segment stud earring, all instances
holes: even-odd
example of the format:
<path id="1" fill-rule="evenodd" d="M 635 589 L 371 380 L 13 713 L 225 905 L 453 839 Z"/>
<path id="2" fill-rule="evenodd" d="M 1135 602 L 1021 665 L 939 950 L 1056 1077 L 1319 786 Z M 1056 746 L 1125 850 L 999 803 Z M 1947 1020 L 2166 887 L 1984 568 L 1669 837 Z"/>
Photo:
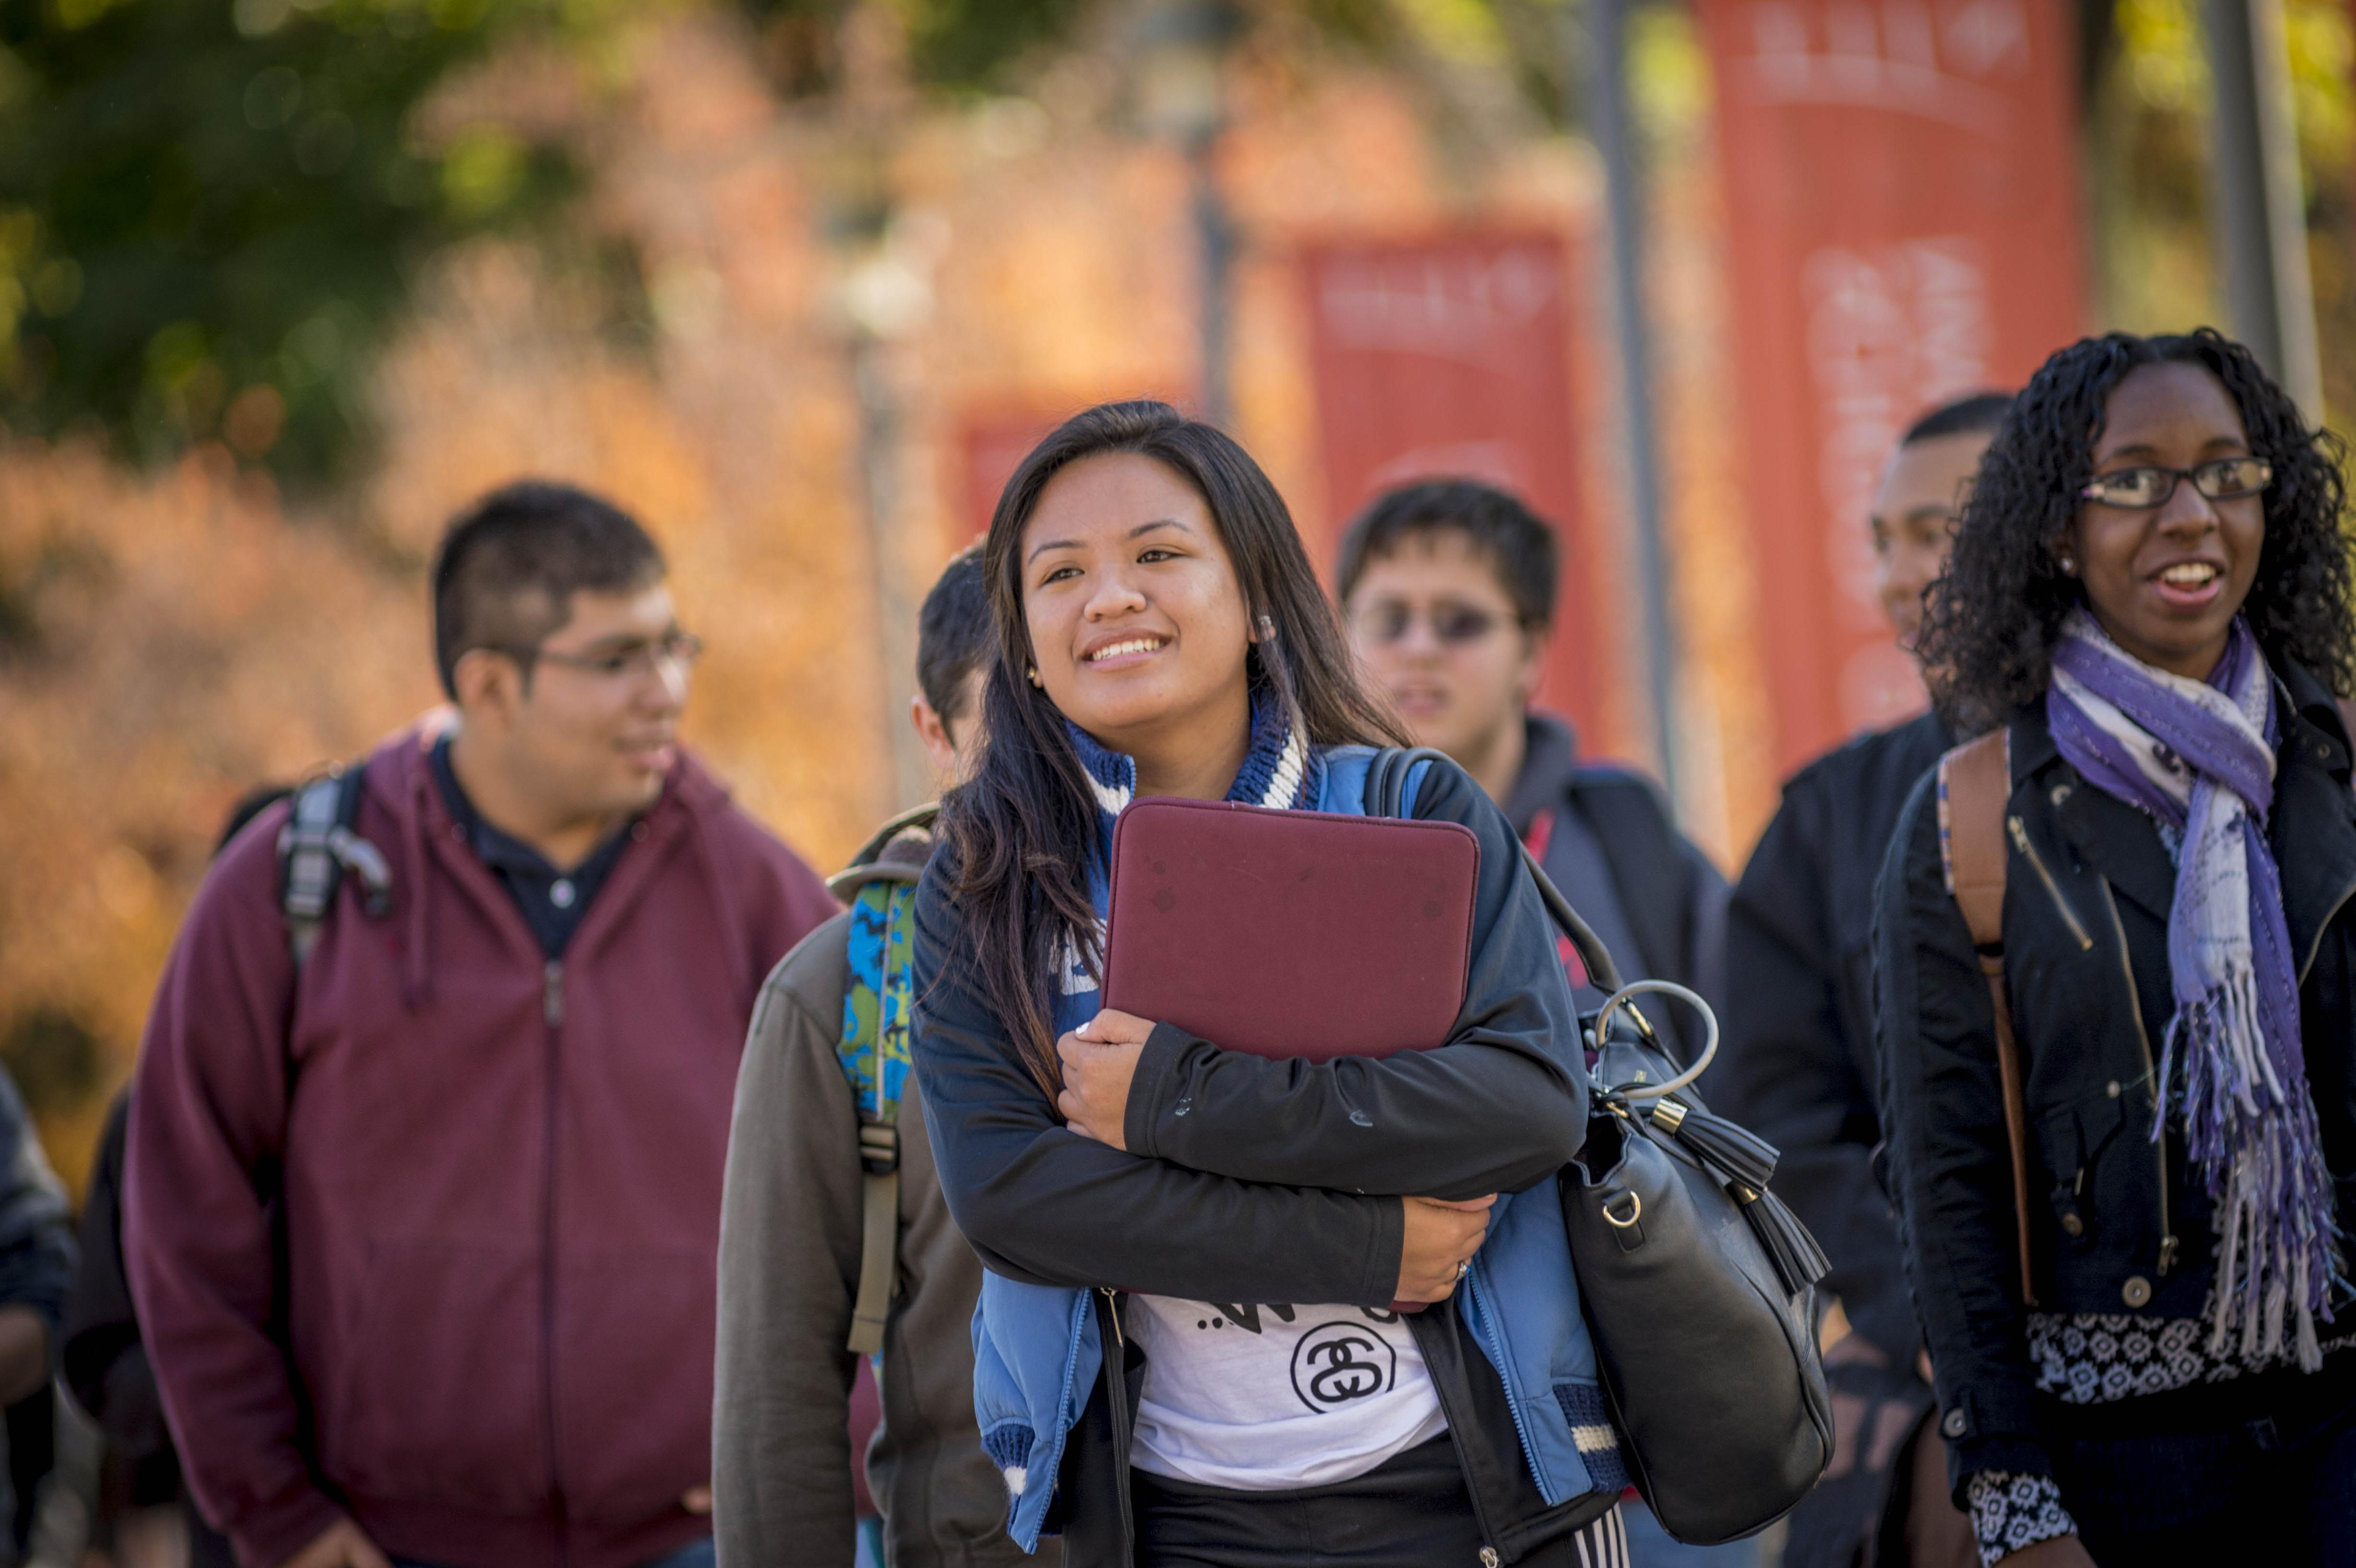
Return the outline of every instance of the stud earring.
<path id="1" fill-rule="evenodd" d="M 2065 575 L 2075 576 L 2076 565 L 2073 556 L 2065 552 L 2060 556 L 2057 563 L 2061 571 Z"/>
<path id="2" fill-rule="evenodd" d="M 1258 619 L 1258 626 L 1263 640 L 1272 640 L 1276 635 L 1272 618 L 1263 613 Z"/>
<path id="3" fill-rule="evenodd" d="M 1039 674 L 1035 666 L 1026 667 L 1026 677 L 1030 684 L 1036 688 L 1042 685 Z"/>

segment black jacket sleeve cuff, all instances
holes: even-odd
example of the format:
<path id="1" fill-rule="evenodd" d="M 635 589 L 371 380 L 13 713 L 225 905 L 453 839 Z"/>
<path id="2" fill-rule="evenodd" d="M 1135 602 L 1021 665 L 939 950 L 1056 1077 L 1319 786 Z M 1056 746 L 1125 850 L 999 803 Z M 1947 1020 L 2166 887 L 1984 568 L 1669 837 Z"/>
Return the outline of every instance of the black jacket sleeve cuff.
<path id="1" fill-rule="evenodd" d="M 1128 1150 L 1136 1155 L 1163 1157 L 1153 1134 L 1184 1095 L 1184 1062 L 1189 1051 L 1199 1042 L 1185 1031 L 1167 1022 L 1156 1022 L 1144 1046 L 1131 1081 L 1124 1113 L 1123 1136 Z"/>
<path id="2" fill-rule="evenodd" d="M 1396 1199 L 1379 1201 L 1370 1243 L 1368 1263 L 1369 1273 L 1364 1295 L 1350 1305 L 1387 1306 L 1396 1299 L 1403 1253 L 1405 1200 Z"/>

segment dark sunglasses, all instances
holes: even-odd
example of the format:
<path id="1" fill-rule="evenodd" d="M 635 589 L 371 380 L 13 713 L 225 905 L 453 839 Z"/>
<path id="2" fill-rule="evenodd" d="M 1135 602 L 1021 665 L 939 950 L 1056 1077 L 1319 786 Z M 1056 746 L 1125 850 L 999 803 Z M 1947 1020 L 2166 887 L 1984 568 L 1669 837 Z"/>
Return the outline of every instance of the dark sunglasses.
<path id="1" fill-rule="evenodd" d="M 1353 618 L 1362 635 L 1373 642 L 1387 645 L 1403 640 L 1419 618 L 1427 620 L 1435 639 L 1445 646 L 1461 646 L 1483 641 L 1500 624 L 1502 617 L 1479 606 L 1444 600 L 1434 604 L 1420 618 L 1416 608 L 1401 601 L 1387 600 L 1371 605 Z"/>
<path id="2" fill-rule="evenodd" d="M 2211 461 L 2183 470 L 2154 465 L 2136 466 L 2097 476 L 2082 489 L 2080 496 L 2125 509 L 2152 509 L 2168 503 L 2179 480 L 2190 480 L 2199 494 L 2211 500 L 2245 498 L 2262 493 L 2272 481 L 2271 464 L 2257 457 L 2233 457 Z"/>

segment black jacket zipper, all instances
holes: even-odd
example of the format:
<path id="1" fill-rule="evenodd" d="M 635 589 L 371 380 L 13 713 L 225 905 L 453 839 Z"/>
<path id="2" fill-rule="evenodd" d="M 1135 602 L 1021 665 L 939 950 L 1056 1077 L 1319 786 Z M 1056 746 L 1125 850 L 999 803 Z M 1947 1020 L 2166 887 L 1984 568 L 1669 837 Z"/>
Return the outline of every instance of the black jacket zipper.
<path id="1" fill-rule="evenodd" d="M 1120 1320 L 1117 1291 L 1109 1287 L 1098 1287 L 1104 1320 L 1099 1341 L 1104 1344 L 1103 1371 L 1111 1430 L 1119 1532 L 1119 1562 L 1132 1562 L 1136 1551 L 1131 1494 L 1128 1476 L 1132 1440 L 1133 1416 L 1130 1407 L 1126 1360 L 1125 1336 Z"/>
<path id="2" fill-rule="evenodd" d="M 2145 1080 L 2150 1086 L 2155 1121 L 2159 1221 L 2161 1234 L 2156 1273 L 2168 1275 L 2179 1250 L 2179 1240 L 2172 1231 L 2169 1202 L 2169 1173 L 2163 1087 L 2157 1080 L 2156 1068 L 2123 925 L 2115 905 L 2115 898 L 2107 879 L 2099 879 L 2118 950 L 2122 974 L 2145 1069 Z"/>
<path id="3" fill-rule="evenodd" d="M 1462 1437 L 1472 1413 L 1460 1409 L 1451 1394 L 1450 1378 L 1435 1374 L 1430 1378 L 1465 1474 L 1466 1490 L 1483 1544 L 1477 1559 L 1482 1568 L 1493 1568 L 1501 1561 L 1494 1544 L 1498 1536 L 1488 1513 L 1478 1480 L 1465 1453 Z M 1406 1317 L 1411 1337 L 1418 1341 L 1429 1369 L 1437 1364 L 1448 1364 L 1445 1357 L 1435 1357 L 1426 1344 L 1428 1338 L 1449 1330 L 1427 1313 Z M 1476 1346 L 1459 1346 L 1472 1354 L 1482 1353 Z"/>
<path id="4" fill-rule="evenodd" d="M 2023 820 L 2018 814 L 2008 816 L 2008 829 L 2014 845 L 2034 869 L 2078 943 L 2081 951 L 2092 950 L 2093 941 L 2054 878 L 2034 848 L 2026 830 Z"/>

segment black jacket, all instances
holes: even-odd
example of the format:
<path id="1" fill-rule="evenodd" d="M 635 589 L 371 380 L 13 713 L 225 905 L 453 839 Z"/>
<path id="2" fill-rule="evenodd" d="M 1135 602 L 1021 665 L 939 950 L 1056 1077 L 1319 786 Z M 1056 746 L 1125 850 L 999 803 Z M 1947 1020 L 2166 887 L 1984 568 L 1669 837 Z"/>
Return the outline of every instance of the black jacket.
<path id="1" fill-rule="evenodd" d="M 121 1200 L 130 1093 L 120 1093 L 109 1112 L 89 1177 L 80 1223 L 80 1258 L 65 1311 L 59 1363 L 62 1378 L 85 1414 L 97 1424 L 106 1441 L 109 1458 L 122 1467 L 125 1506 L 138 1508 L 184 1502 L 191 1568 L 236 1568 L 229 1541 L 205 1523 L 185 1494 L 178 1460 L 131 1301 L 122 1253 Z"/>
<path id="2" fill-rule="evenodd" d="M 1031 1079 L 961 960 L 971 948 L 950 885 L 948 849 L 936 856 L 918 889 L 915 950 L 916 1065 L 940 1182 L 953 1217 L 990 1269 L 1022 1282 L 1236 1302 L 1386 1305 L 1395 1295 L 1402 1243 L 1402 1193 L 1463 1199 L 1549 1180 L 1584 1141 L 1586 1094 L 1546 1049 L 1576 1027 L 1551 926 L 1502 814 L 1458 767 L 1435 763 L 1417 795 L 1415 816 L 1471 827 L 1481 845 L 1468 991 L 1451 1046 L 1314 1066 L 1231 1053 L 1162 1024 L 1145 1046 L 1129 1094 L 1124 1152 L 1072 1134 Z M 1547 1509 L 1528 1475 L 1495 1372 L 1453 1311 L 1443 1307 L 1410 1320 L 1451 1422 L 1486 1531 L 1510 1561 L 1604 1511 L 1614 1499 L 1598 1493 Z M 1100 1377 L 1066 1449 L 1057 1507 L 1069 1565 L 1128 1564 L 1128 1424 L 1144 1369 L 1131 1342 L 1121 1378 Z"/>
<path id="3" fill-rule="evenodd" d="M 1573 907 L 1585 913 L 1607 898 L 1617 906 L 1634 950 L 1612 953 L 1623 979 L 1661 978 L 1688 986 L 1718 1006 L 1722 997 L 1727 884 L 1701 850 L 1681 836 L 1657 787 L 1622 768 L 1580 762 L 1574 733 L 1566 723 L 1546 713 L 1527 715 L 1525 761 L 1508 799 L 1501 804 L 1515 832 L 1526 837 L 1539 811 L 1551 810 L 1558 819 L 1542 864 Z M 1647 1004 L 1646 1012 L 1685 1043 L 1692 1023 L 1682 1008 Z M 1569 818 L 1599 852 L 1607 888 L 1597 886 L 1593 856 L 1580 854 L 1562 819 Z M 1705 1088 L 1719 1080 L 1714 1068 Z"/>
<path id="4" fill-rule="evenodd" d="M 2154 1144 L 2155 1064 L 2173 1008 L 2166 933 L 2176 872 L 2149 817 L 2087 784 L 2055 749 L 2039 701 L 2011 720 L 2011 816 L 2028 844 L 2010 848 L 2004 908 L 2008 985 L 2027 1077 L 2033 1283 L 2040 1312 L 2188 1318 L 2201 1312 L 2213 1272 L 2213 1241 L 2202 1184 L 2172 1126 Z M 2023 1339 L 2010 1177 L 1987 991 L 1961 913 L 1944 884 L 1935 780 L 1925 780 L 1908 802 L 1878 890 L 1877 974 L 1883 1114 L 1910 1280 L 1928 1341 L 1955 1483 L 1979 1469 L 2050 1474 Z M 2356 971 L 2356 796 L 2351 795 L 2349 741 L 2328 688 L 2303 669 L 2276 667 L 2281 736 L 2269 838 L 2281 869 L 2285 912 L 2297 966 L 2305 1061 L 2344 1230 L 2356 1225 L 2356 1105 L 2351 1095 L 2356 1028 L 2349 987 Z"/>
<path id="5" fill-rule="evenodd" d="M 1715 1104 L 1782 1151 L 1774 1187 L 1825 1248 L 1834 1268 L 1827 1284 L 1852 1326 L 1897 1366 L 1912 1365 L 1922 1339 L 1903 1279 L 1895 1218 L 1869 1164 L 1881 1137 L 1874 1055 L 1871 970 L 1874 886 L 1900 814 L 1913 786 L 1954 741 L 1944 723 L 1929 715 L 1858 739 L 1810 764 L 1791 780 L 1735 891 L 1728 918 L 1726 984 L 1740 1004 L 1726 1012 Z"/>

